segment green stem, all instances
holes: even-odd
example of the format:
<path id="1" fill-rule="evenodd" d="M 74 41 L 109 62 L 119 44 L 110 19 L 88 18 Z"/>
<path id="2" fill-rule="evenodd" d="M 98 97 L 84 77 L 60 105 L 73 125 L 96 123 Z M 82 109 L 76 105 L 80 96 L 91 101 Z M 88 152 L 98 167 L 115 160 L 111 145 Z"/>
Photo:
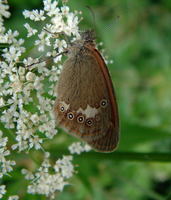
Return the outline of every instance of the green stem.
<path id="1" fill-rule="evenodd" d="M 171 153 L 160 153 L 152 152 L 148 153 L 130 152 L 120 152 L 108 153 L 104 153 L 90 152 L 88 153 L 84 153 L 83 159 L 94 159 L 105 160 L 122 161 L 126 160 L 130 161 L 134 161 L 149 162 L 171 162 Z M 76 157 L 76 159 L 81 159 L 80 157 Z"/>
<path id="2" fill-rule="evenodd" d="M 132 152 L 126 151 L 120 151 L 118 150 L 112 153 L 104 153 L 96 152 L 92 150 L 93 151 L 87 152 L 85 152 L 79 155 L 74 154 L 74 160 L 89 159 L 96 160 L 100 160 L 100 161 L 104 160 L 123 161 L 131 161 L 150 162 L 171 162 L 171 152 L 136 152 L 130 151 Z M 48 150 L 50 153 L 51 151 L 51 156 L 56 158 L 57 157 L 62 155 L 66 155 L 70 154 L 68 150 L 67 151 L 67 146 L 65 147 L 59 146 L 58 150 L 57 152 L 57 148 L 53 146 L 51 146 Z"/>

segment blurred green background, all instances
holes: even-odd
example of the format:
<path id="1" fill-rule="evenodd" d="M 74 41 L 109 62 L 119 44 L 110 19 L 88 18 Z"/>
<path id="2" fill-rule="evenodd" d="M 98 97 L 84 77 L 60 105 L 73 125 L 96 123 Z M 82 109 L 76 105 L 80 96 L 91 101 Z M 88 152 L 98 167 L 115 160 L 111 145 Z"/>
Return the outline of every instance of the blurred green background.
<path id="1" fill-rule="evenodd" d="M 171 161 L 171 62 L 171 0 L 93 0 L 95 1 L 85 0 L 80 1 L 74 0 L 70 0 L 68 4 L 72 10 L 78 10 L 83 12 L 83 19 L 79 27 L 83 30 L 89 28 L 95 28 L 98 42 L 102 41 L 104 45 L 105 53 L 114 62 L 108 66 L 111 74 L 117 96 L 119 106 L 121 125 L 121 136 L 119 148 L 113 154 L 103 154 L 91 152 L 76 156 L 75 161 L 77 172 L 74 177 L 70 180 L 71 185 L 67 186 L 62 193 L 57 194 L 56 199 L 61 200 L 171 200 L 171 163 L 162 161 L 166 153 Z M 15 154 L 18 166 L 12 177 L 6 177 L 5 182 L 8 186 L 9 193 L 14 193 L 18 192 L 22 199 L 27 200 L 44 200 L 47 198 L 37 195 L 26 195 L 26 182 L 20 174 L 20 169 L 25 166 L 24 162 L 32 159 L 33 158 L 37 159 L 37 153 L 30 152 L 31 156 L 23 154 Z M 20 31 L 26 37 L 26 31 L 22 24 L 27 23 L 21 13 L 25 9 L 37 9 L 42 8 L 43 4 L 40 0 L 9 0 L 10 10 L 12 14 L 11 18 L 6 20 L 5 27 Z M 54 160 L 59 156 L 66 153 L 67 146 L 75 139 L 65 134 L 60 129 L 60 132 L 53 141 L 48 141 L 44 148 L 52 153 Z M 95 15 L 95 19 L 96 27 L 94 27 L 92 15 L 86 7 L 87 5 L 91 7 Z M 153 152 L 154 159 L 148 157 L 150 152 Z M 29 46 L 30 42 L 29 39 L 25 44 Z M 133 152 L 131 158 L 129 152 Z"/>

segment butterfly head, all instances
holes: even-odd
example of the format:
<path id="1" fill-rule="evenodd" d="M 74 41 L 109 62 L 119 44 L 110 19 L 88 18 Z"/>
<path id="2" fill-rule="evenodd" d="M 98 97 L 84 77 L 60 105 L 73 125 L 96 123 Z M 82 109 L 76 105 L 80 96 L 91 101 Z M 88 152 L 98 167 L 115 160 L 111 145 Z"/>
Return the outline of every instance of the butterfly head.
<path id="1" fill-rule="evenodd" d="M 84 42 L 85 43 L 94 43 L 95 37 L 95 32 L 92 30 L 87 30 L 81 33 L 81 38 Z"/>
<path id="2" fill-rule="evenodd" d="M 77 55 L 77 54 L 82 52 L 82 49 L 84 52 L 85 48 L 84 48 L 86 45 L 95 46 L 94 39 L 95 41 L 95 32 L 92 30 L 86 30 L 88 31 L 81 32 L 80 35 L 81 36 L 79 40 L 77 40 L 72 43 L 70 43 L 68 50 L 68 56 L 73 56 Z"/>

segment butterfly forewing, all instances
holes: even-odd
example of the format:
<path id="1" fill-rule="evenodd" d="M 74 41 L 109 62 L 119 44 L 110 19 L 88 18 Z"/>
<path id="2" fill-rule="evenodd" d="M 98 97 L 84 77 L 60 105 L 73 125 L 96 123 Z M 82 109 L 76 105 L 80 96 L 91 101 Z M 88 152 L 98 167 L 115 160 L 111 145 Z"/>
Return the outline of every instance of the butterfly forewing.
<path id="1" fill-rule="evenodd" d="M 94 48 L 84 46 L 75 56 L 70 56 L 64 64 L 63 69 L 60 75 L 57 87 L 57 92 L 58 96 L 55 103 L 54 111 L 58 125 L 68 130 L 68 132 L 82 139 L 92 146 L 96 150 L 104 152 L 109 152 L 114 150 L 117 145 L 118 141 L 118 118 L 117 107 L 113 89 L 111 80 L 106 66 L 100 54 L 96 53 Z"/>

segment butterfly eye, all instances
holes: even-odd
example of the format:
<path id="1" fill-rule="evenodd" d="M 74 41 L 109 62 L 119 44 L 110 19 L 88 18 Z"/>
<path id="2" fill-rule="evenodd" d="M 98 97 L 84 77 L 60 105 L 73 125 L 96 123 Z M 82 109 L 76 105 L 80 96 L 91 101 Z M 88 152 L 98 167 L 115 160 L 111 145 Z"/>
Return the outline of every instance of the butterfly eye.
<path id="1" fill-rule="evenodd" d="M 70 111 L 67 115 L 67 117 L 69 120 L 73 120 L 74 118 L 74 114 L 71 112 Z"/>
<path id="2" fill-rule="evenodd" d="M 84 116 L 80 115 L 77 117 L 77 122 L 79 123 L 83 123 L 85 119 Z"/>
<path id="3" fill-rule="evenodd" d="M 107 101 L 108 100 L 105 99 L 101 100 L 100 105 L 103 109 L 104 108 L 107 106 Z"/>
<path id="4" fill-rule="evenodd" d="M 92 126 L 93 124 L 93 120 L 90 118 L 86 120 L 86 125 L 88 126 Z"/>

